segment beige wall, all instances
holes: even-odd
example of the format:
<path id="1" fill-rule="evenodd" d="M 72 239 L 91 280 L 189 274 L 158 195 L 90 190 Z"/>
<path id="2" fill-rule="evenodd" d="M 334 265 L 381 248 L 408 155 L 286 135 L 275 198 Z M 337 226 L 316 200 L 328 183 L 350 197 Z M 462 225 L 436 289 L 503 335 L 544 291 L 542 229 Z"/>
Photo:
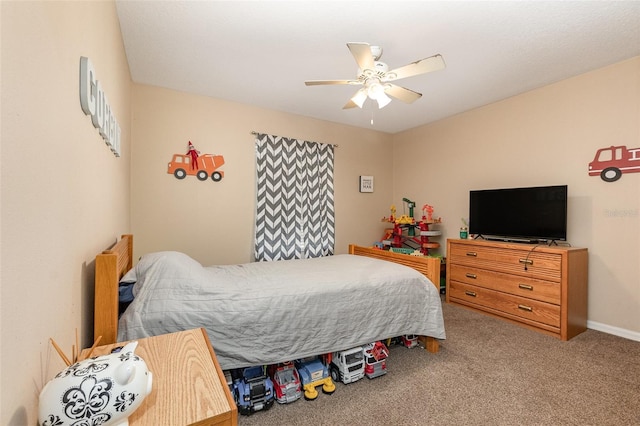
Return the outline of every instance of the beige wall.
<path id="1" fill-rule="evenodd" d="M 244 263 L 252 260 L 255 204 L 255 152 L 253 131 L 338 145 L 335 152 L 336 253 L 346 253 L 349 242 L 370 245 L 381 236 L 384 226 L 379 219 L 387 212 L 392 190 L 391 150 L 391 135 L 249 106 L 150 86 L 134 85 L 133 95 L 132 198 L 132 228 L 135 235 L 135 257 L 151 251 L 174 250 L 186 252 L 204 264 Z M 186 153 L 189 140 L 200 152 L 224 155 L 224 178 L 221 182 L 200 181 L 191 175 L 180 181 L 167 172 L 167 164 L 175 153 Z M 359 175 L 375 175 L 375 193 L 358 193 Z"/>
<path id="2" fill-rule="evenodd" d="M 37 397 L 42 385 L 65 366 L 47 340 L 53 337 L 70 357 L 75 338 L 75 328 L 79 329 L 81 346 L 89 346 L 92 334 L 93 260 L 96 253 L 114 241 L 116 236 L 129 231 L 130 107 L 130 77 L 113 2 L 15 2 L 1 1 L 2 111 L 1 252 L 0 425 L 35 425 L 37 420 Z M 79 99 L 79 60 L 82 55 L 90 58 L 122 129 L 122 158 L 117 158 L 111 153 L 86 115 L 81 110 Z"/>
<path id="3" fill-rule="evenodd" d="M 574 245 L 590 247 L 590 326 L 639 339 L 640 289 L 638 285 L 640 174 L 624 175 L 619 182 L 608 184 L 585 173 L 596 149 L 611 144 L 640 145 L 640 58 L 627 61 L 429 125 L 393 136 L 283 113 L 131 83 L 113 2 L 0 2 L 1 32 L 1 164 L 0 425 L 36 424 L 37 396 L 41 386 L 64 366 L 47 341 L 51 336 L 69 353 L 79 327 L 82 346 L 90 345 L 94 256 L 124 232 L 136 233 L 136 256 L 151 250 L 185 250 L 203 263 L 237 263 L 251 260 L 255 189 L 253 131 L 337 144 L 335 177 L 337 252 L 344 252 L 348 243 L 371 244 L 385 228 L 380 219 L 394 202 L 402 213 L 402 196 L 433 205 L 443 220 L 444 240 L 457 234 L 459 218 L 466 215 L 469 189 L 476 188 L 565 183 L 570 187 L 569 241 Z M 122 129 L 122 158 L 112 156 L 79 104 L 78 73 L 80 55 L 90 57 Z M 188 139 L 201 151 L 225 155 L 225 179 L 218 183 L 188 178 L 181 182 L 165 172 L 171 154 L 185 151 Z M 358 175 L 375 175 L 375 194 L 360 194 L 357 189 Z"/>
<path id="4" fill-rule="evenodd" d="M 421 160 L 408 165 L 402 155 L 394 155 L 394 201 L 399 203 L 403 196 L 416 200 L 419 206 L 426 202 L 435 206 L 435 215 L 445 218 L 441 228 L 446 233 L 439 241 L 444 245 L 447 238 L 457 238 L 462 217 L 468 217 L 468 194 L 471 189 L 567 184 L 569 189 L 568 243 L 589 249 L 589 327 L 640 340 L 640 173 L 624 174 L 616 183 L 606 183 L 599 178 L 587 176 L 588 165 L 598 148 L 614 145 L 640 146 L 640 57 L 569 79 L 435 123 L 394 135 L 395 152 L 422 152 Z"/>

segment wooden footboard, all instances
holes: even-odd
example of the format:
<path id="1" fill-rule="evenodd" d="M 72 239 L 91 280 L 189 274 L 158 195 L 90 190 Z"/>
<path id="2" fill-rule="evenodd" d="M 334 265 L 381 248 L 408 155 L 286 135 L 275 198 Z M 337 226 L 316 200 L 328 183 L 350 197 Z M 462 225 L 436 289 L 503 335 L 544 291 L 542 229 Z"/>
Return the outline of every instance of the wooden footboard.
<path id="1" fill-rule="evenodd" d="M 116 343 L 118 330 L 119 299 L 118 289 L 120 278 L 133 267 L 133 235 L 122 235 L 120 240 L 112 247 L 96 256 L 95 269 L 94 332 L 94 340 L 101 336 L 100 345 Z"/>
<path id="2" fill-rule="evenodd" d="M 412 256 L 378 249 L 363 247 L 355 245 L 349 245 L 349 254 L 358 255 L 380 259 L 404 265 L 412 268 L 421 273 L 430 280 L 439 292 L 440 290 L 440 279 L 441 261 L 439 258 Z M 428 336 L 420 336 L 418 340 L 422 341 L 427 351 L 434 353 L 439 352 L 439 342 L 435 338 Z"/>

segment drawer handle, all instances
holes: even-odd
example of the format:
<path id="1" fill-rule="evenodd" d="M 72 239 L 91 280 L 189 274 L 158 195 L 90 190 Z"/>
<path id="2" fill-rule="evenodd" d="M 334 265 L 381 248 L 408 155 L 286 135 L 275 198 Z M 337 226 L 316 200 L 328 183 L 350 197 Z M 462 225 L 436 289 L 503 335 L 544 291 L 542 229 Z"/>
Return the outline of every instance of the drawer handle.
<path id="1" fill-rule="evenodd" d="M 517 308 L 525 311 L 532 312 L 533 310 L 533 308 L 529 306 L 519 304 Z"/>
<path id="2" fill-rule="evenodd" d="M 469 278 L 476 279 L 477 277 L 477 275 L 472 273 L 466 273 L 466 277 Z"/>
<path id="3" fill-rule="evenodd" d="M 529 259 L 521 259 L 523 258 L 519 259 L 519 263 L 527 265 L 533 265 L 533 260 Z"/>
<path id="4" fill-rule="evenodd" d="M 472 257 L 477 257 L 477 252 L 467 252 L 466 255 Z"/>
<path id="5" fill-rule="evenodd" d="M 465 294 L 472 297 L 476 297 L 476 293 L 471 291 L 465 291 Z"/>
<path id="6" fill-rule="evenodd" d="M 533 291 L 533 286 L 524 284 L 519 284 L 519 288 L 521 289 Z"/>

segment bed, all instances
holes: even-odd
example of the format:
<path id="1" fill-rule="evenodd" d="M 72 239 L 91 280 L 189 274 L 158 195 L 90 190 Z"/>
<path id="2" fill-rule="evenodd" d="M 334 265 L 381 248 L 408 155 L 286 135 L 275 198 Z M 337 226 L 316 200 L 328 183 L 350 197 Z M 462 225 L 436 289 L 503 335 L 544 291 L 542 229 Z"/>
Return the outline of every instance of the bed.
<path id="1" fill-rule="evenodd" d="M 101 336 L 101 345 L 200 327 L 206 329 L 221 366 L 225 370 L 253 365 L 270 364 L 345 349 L 404 334 L 417 334 L 429 352 L 438 352 L 439 340 L 445 338 L 439 289 L 440 259 L 415 257 L 351 245 L 347 254 L 322 258 L 229 265 L 203 266 L 183 253 L 169 251 L 145 254 L 133 268 L 133 235 L 123 235 L 115 245 L 96 256 L 94 337 Z M 121 281 L 135 281 L 135 299 L 119 318 L 119 286 Z"/>

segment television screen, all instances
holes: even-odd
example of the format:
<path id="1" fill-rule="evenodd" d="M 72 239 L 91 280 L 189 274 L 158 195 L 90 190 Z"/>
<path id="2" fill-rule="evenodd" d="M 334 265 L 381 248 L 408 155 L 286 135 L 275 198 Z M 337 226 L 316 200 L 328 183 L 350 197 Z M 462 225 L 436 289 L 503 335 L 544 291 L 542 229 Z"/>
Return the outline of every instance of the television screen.
<path id="1" fill-rule="evenodd" d="M 496 237 L 502 239 L 529 240 L 533 242 L 540 240 L 566 240 L 567 216 L 567 185 L 537 187 L 477 190 L 470 190 L 469 233 L 479 235 L 487 238 Z"/>

